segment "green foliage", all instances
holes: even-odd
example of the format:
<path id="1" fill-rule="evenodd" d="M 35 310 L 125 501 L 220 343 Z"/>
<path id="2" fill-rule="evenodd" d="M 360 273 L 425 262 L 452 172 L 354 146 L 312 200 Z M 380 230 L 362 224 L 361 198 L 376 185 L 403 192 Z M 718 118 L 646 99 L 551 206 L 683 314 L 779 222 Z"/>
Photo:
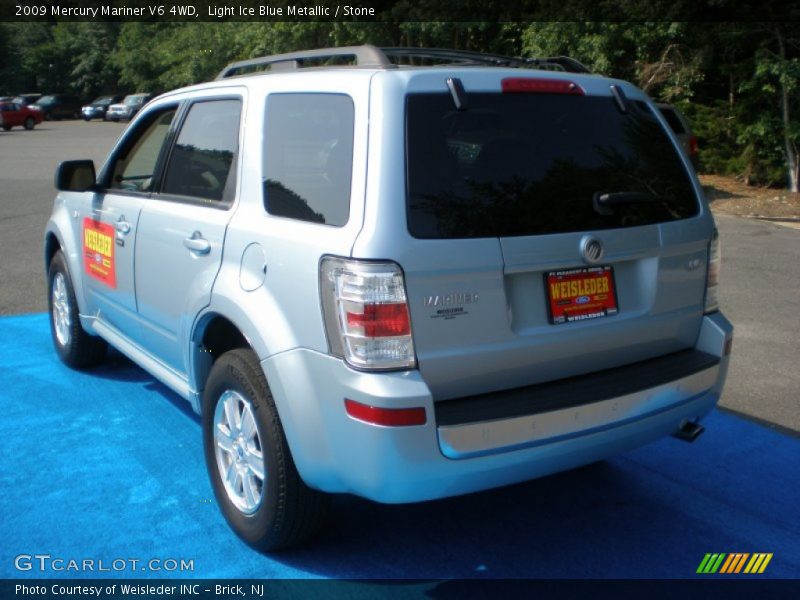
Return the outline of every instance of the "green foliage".
<path id="1" fill-rule="evenodd" d="M 90 22 L 0 24 L 0 93 L 69 91 L 87 97 L 109 92 L 163 91 L 213 78 L 226 63 L 240 59 L 309 48 L 363 44 L 441 47 L 530 56 L 570 55 L 596 72 L 635 82 L 652 97 L 676 104 L 688 117 L 699 140 L 701 162 L 705 171 L 739 176 L 749 182 L 774 185 L 786 182 L 787 165 L 800 142 L 800 30 L 784 23 L 731 23 L 691 21 L 696 5 L 688 0 L 656 0 L 662 11 L 670 9 L 681 22 L 646 22 L 651 7 L 635 0 L 622 0 L 618 10 L 634 22 L 502 22 L 434 22 L 423 2 L 396 1 L 387 20 L 372 22 L 233 22 L 205 23 L 163 22 L 94 23 Z M 575 13 L 592 18 L 592 8 L 567 0 L 552 1 L 542 4 L 553 18 L 572 19 Z M 481 15 L 496 4 L 475 0 L 463 0 Z M 607 15 L 613 0 L 598 0 L 596 9 Z"/>

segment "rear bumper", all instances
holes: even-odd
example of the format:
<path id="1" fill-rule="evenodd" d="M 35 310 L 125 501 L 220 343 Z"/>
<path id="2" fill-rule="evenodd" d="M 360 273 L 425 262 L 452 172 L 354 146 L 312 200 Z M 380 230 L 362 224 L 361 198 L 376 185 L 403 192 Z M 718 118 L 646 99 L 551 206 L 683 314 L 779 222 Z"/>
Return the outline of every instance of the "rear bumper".
<path id="1" fill-rule="evenodd" d="M 596 401 L 528 414 L 471 422 L 443 419 L 440 425 L 430 392 L 418 371 L 391 373 L 360 373 L 349 368 L 337 359 L 307 350 L 299 349 L 270 357 L 263 362 L 296 465 L 306 484 L 326 492 L 347 492 L 386 503 L 412 502 L 456 495 L 518 482 L 593 462 L 642 445 L 675 432 L 684 420 L 699 420 L 718 403 L 727 372 L 728 357 L 724 355 L 725 344 L 732 335 L 732 325 L 719 313 L 705 317 L 695 350 L 718 358 L 699 370 L 674 379 Z M 345 397 L 369 405 L 392 408 L 424 407 L 428 418 L 424 425 L 408 427 L 381 427 L 353 419 L 344 412 Z"/>

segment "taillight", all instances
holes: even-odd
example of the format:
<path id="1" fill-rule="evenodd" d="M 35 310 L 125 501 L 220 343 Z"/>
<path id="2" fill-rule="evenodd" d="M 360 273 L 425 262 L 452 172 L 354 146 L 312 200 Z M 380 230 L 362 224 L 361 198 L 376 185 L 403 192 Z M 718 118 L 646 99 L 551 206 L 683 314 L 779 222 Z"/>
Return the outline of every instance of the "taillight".
<path id="1" fill-rule="evenodd" d="M 691 135 L 689 141 L 689 153 L 690 155 L 694 155 L 698 153 L 698 141 L 696 137 L 696 136 Z"/>
<path id="2" fill-rule="evenodd" d="M 320 287 L 326 331 L 331 353 L 344 358 L 352 366 L 365 369 L 411 369 L 416 363 L 403 275 L 399 265 L 388 261 L 358 261 L 326 256 L 320 264 Z"/>
<path id="3" fill-rule="evenodd" d="M 718 286 L 719 274 L 721 263 L 721 252 L 718 232 L 715 228 L 709 245 L 708 256 L 708 261 L 707 282 L 705 300 L 705 312 L 710 313 L 719 310 L 718 297 Z"/>
<path id="4" fill-rule="evenodd" d="M 503 93 L 543 93 L 550 94 L 585 95 L 584 90 L 578 85 L 571 81 L 556 79 L 520 77 L 504 78 L 501 82 L 501 88 Z"/>

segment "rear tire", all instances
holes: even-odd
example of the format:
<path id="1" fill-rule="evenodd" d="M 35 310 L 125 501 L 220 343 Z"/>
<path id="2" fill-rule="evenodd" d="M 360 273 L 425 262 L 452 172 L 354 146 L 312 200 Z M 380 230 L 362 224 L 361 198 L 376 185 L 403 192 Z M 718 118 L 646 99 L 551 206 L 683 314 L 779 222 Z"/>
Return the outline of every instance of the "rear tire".
<path id="1" fill-rule="evenodd" d="M 56 351 L 62 361 L 69 366 L 78 369 L 86 368 L 100 364 L 106 356 L 107 343 L 99 337 L 89 335 L 83 328 L 80 322 L 78 307 L 71 280 L 63 253 L 59 250 L 52 258 L 48 271 L 48 292 L 49 318 L 52 337 Z"/>
<path id="2" fill-rule="evenodd" d="M 330 497 L 306 486 L 296 470 L 267 381 L 257 357 L 251 350 L 240 348 L 225 353 L 215 363 L 208 378 L 204 392 L 202 416 L 204 452 L 212 487 L 224 517 L 237 535 L 250 546 L 262 551 L 275 551 L 300 544 L 315 534 L 324 523 L 328 512 Z"/>

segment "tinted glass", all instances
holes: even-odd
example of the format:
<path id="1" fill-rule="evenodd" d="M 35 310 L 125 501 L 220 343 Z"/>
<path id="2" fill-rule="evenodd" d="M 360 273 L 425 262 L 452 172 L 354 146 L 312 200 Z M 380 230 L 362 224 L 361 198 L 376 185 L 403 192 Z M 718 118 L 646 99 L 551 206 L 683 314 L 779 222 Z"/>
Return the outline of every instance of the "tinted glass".
<path id="1" fill-rule="evenodd" d="M 215 201 L 223 200 L 231 169 L 238 147 L 241 102 L 235 98 L 225 100 L 201 102 L 192 105 L 183 124 L 170 158 L 165 174 L 163 192 Z"/>
<path id="2" fill-rule="evenodd" d="M 114 165 L 110 188 L 132 191 L 145 192 L 151 191 L 154 183 L 153 177 L 158 159 L 175 113 L 174 108 L 156 115 L 138 130 L 129 149 L 121 154 Z"/>
<path id="3" fill-rule="evenodd" d="M 407 142 L 408 225 L 411 235 L 422 238 L 453 238 L 515 236 L 629 227 L 690 217 L 699 211 L 692 184 L 675 149 L 647 106 L 641 107 L 632 102 L 626 115 L 620 112 L 610 97 L 533 94 L 469 94 L 469 110 L 457 112 L 450 94 L 414 94 L 407 98 L 406 130 Z M 596 197 L 612 193 L 618 201 L 613 206 L 597 204 Z"/>
<path id="4" fill-rule="evenodd" d="M 266 130 L 264 152 L 264 203 L 269 214 L 318 223 L 343 226 L 349 218 L 354 116 L 354 106 L 349 96 L 330 94 L 274 94 L 269 96 L 266 109 Z"/>
<path id="5" fill-rule="evenodd" d="M 665 119 L 675 133 L 680 134 L 686 133 L 684 127 L 681 121 L 673 109 L 667 108 L 660 108 L 660 110 Z"/>

